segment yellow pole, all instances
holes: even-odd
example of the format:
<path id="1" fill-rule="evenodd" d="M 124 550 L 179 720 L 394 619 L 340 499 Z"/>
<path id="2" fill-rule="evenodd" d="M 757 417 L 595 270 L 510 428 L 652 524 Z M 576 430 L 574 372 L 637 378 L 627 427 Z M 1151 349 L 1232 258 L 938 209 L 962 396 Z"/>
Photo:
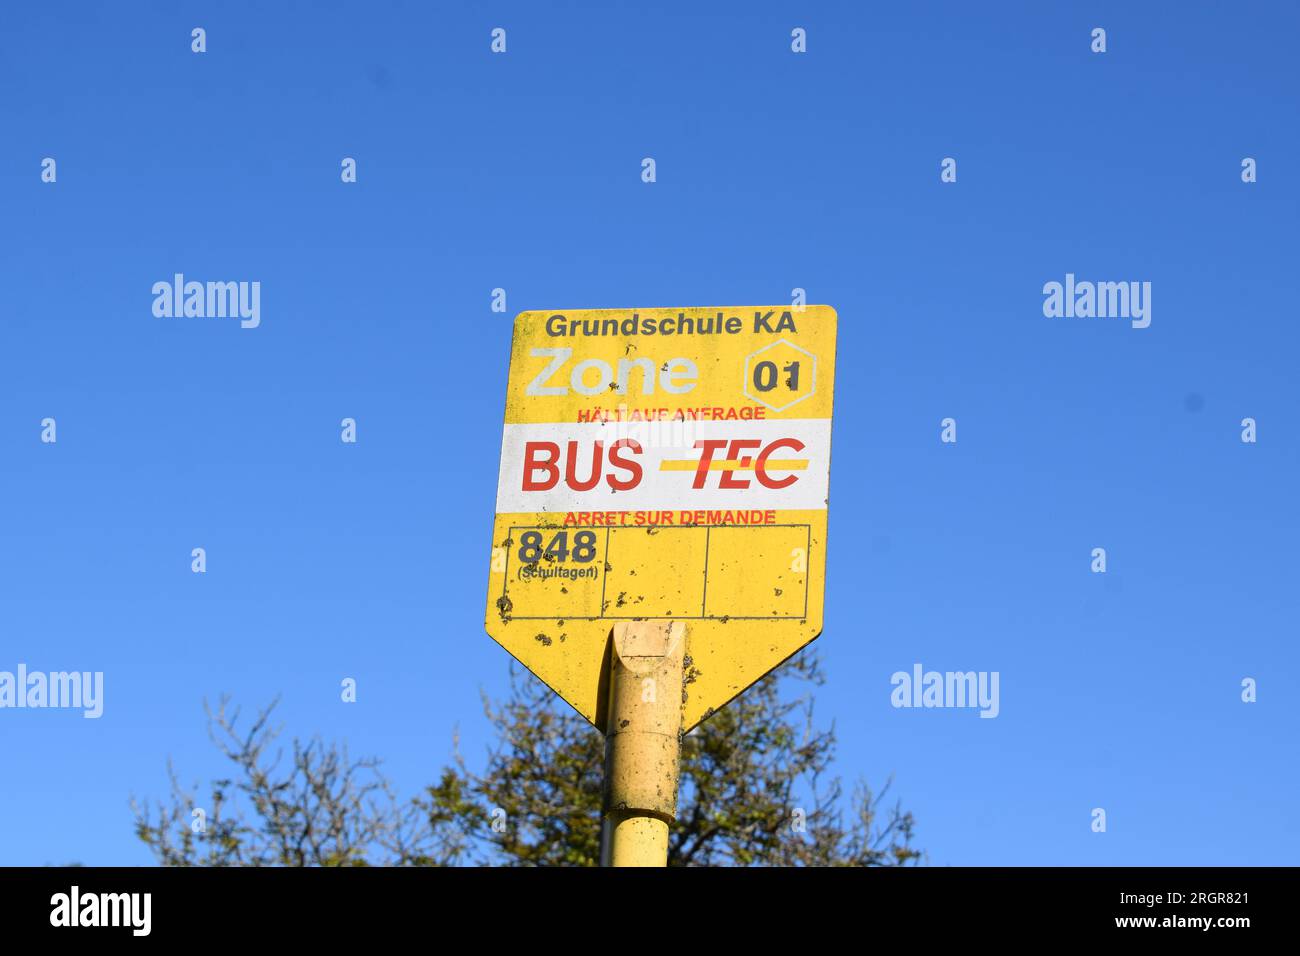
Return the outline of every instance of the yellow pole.
<path id="1" fill-rule="evenodd" d="M 605 754 L 605 773 L 601 863 L 606 866 L 666 866 L 670 824 L 675 818 L 679 768 L 685 626 L 683 622 L 661 621 L 620 622 L 614 626 L 608 689 Z"/>

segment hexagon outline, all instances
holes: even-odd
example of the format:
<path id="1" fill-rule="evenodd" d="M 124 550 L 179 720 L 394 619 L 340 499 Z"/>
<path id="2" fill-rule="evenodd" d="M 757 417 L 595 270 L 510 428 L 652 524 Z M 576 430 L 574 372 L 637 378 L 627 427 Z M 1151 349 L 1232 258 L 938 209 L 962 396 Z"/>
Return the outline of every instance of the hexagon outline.
<path id="1" fill-rule="evenodd" d="M 815 394 L 816 386 L 817 356 L 805 349 L 785 339 L 781 338 L 747 355 L 742 370 L 742 390 L 746 397 L 763 405 L 773 411 L 779 412 L 785 410 Z M 783 344 L 809 357 L 812 364 L 810 389 L 808 393 L 781 406 L 775 406 L 764 399 L 749 392 L 751 360 L 766 351 Z"/>

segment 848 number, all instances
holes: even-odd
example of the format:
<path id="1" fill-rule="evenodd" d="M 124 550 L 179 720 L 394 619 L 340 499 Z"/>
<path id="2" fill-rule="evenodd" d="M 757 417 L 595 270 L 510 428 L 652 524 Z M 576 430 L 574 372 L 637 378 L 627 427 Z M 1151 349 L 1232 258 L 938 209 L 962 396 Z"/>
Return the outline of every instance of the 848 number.
<path id="1" fill-rule="evenodd" d="M 518 550 L 518 559 L 527 564 L 534 564 L 544 559 L 564 562 L 570 559 L 577 563 L 589 563 L 594 559 L 596 551 L 596 534 L 592 531 L 581 531 L 574 534 L 572 548 L 569 547 L 568 531 L 557 532 L 543 550 L 542 546 L 543 536 L 540 531 L 526 531 L 520 537 L 521 546 Z"/>

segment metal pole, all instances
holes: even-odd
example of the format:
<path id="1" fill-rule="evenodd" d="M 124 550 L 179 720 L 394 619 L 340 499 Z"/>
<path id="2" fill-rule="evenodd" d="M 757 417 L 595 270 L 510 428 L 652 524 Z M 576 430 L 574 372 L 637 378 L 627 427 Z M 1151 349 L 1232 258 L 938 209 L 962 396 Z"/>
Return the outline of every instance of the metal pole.
<path id="1" fill-rule="evenodd" d="M 685 623 L 669 621 L 620 622 L 614 626 L 608 691 L 601 863 L 606 866 L 666 866 L 670 825 L 675 817 L 679 769 Z"/>

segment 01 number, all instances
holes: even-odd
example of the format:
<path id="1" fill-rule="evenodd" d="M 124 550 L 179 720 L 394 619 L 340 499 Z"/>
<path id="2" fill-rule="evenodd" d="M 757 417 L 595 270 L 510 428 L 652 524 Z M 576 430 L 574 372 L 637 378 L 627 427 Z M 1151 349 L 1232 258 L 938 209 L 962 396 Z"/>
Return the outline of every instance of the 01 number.
<path id="1" fill-rule="evenodd" d="M 779 382 L 778 366 L 773 361 L 762 361 L 753 366 L 752 381 L 755 389 L 761 392 L 768 392 L 776 388 Z M 800 362 L 796 360 L 789 363 L 782 370 L 785 374 L 785 385 L 788 390 L 795 392 L 799 391 L 800 367 Z"/>

